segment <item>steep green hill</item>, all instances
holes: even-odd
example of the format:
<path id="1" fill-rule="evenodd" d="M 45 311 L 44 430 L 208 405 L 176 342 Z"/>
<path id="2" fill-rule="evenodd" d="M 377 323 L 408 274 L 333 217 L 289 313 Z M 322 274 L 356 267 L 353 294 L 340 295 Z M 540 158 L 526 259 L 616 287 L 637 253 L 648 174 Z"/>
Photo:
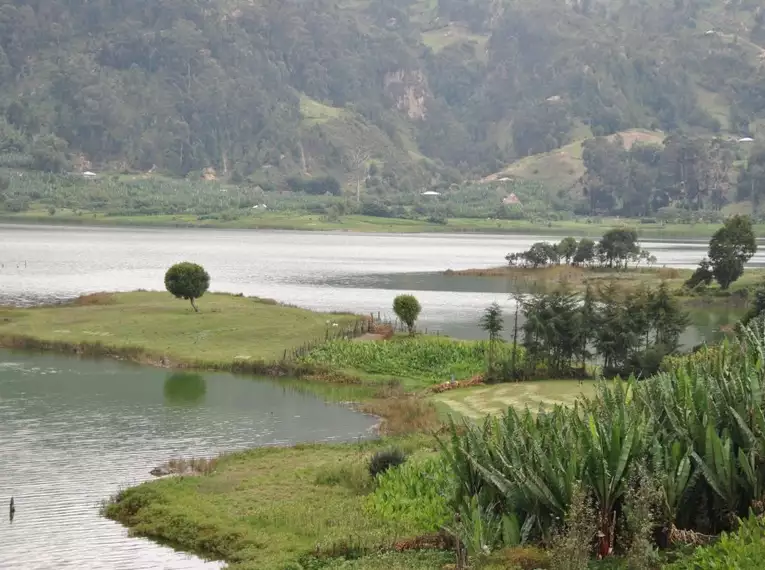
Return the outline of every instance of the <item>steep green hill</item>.
<path id="1" fill-rule="evenodd" d="M 604 135 L 635 128 L 705 134 L 721 132 L 754 136 L 765 121 L 765 11 L 755 0 L 235 0 L 0 0 L 0 167 L 55 171 L 95 169 L 197 176 L 206 168 L 209 176 L 257 184 L 266 190 L 302 187 L 287 179 L 332 176 L 348 191 L 380 196 L 411 194 L 425 187 L 447 187 L 457 181 L 484 177 L 530 155 L 550 152 L 588 135 Z M 514 166 L 532 180 L 546 182 L 528 171 L 529 159 Z"/>

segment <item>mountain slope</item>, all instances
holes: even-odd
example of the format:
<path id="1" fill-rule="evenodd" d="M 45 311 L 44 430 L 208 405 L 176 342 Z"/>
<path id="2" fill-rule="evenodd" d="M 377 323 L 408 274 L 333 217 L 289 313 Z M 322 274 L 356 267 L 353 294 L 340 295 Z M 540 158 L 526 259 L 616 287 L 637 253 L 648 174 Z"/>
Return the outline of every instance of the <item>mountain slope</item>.
<path id="1" fill-rule="evenodd" d="M 0 166 L 53 170 L 100 168 L 144 171 L 152 169 L 183 176 L 210 168 L 237 181 L 245 176 L 266 188 L 285 187 L 287 178 L 332 175 L 352 189 L 362 182 L 369 193 L 381 196 L 488 175 L 525 156 L 552 151 L 586 135 L 608 134 L 636 128 L 704 134 L 727 130 L 739 134 L 754 134 L 765 119 L 765 12 L 751 0 L 538 0 L 163 0 L 0 0 Z"/>
<path id="2" fill-rule="evenodd" d="M 553 190 L 569 190 L 577 184 L 585 173 L 585 167 L 582 156 L 584 139 L 579 139 L 552 151 L 532 155 L 523 158 L 513 163 L 501 171 L 483 178 L 480 182 L 492 182 L 505 178 L 518 179 L 538 183 Z M 638 129 L 630 129 L 610 135 L 608 139 L 615 140 L 618 136 L 622 141 L 625 148 L 629 149 L 636 143 L 654 145 L 661 144 L 665 136 L 663 132 Z"/>

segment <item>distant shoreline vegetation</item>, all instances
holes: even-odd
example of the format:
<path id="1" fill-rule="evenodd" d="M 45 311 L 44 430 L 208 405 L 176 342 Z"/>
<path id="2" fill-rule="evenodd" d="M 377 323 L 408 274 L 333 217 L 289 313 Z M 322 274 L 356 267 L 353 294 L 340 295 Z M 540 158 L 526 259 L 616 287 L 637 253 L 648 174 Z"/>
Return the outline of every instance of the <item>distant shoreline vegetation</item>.
<path id="1" fill-rule="evenodd" d="M 174 215 L 167 214 L 122 216 L 88 212 L 57 211 L 53 217 L 45 211 L 37 210 L 13 214 L 0 212 L 0 223 L 13 224 L 32 224 L 62 226 L 192 228 L 343 232 L 360 233 L 465 233 L 511 235 L 572 235 L 594 237 L 602 235 L 603 231 L 618 226 L 634 229 L 641 238 L 668 240 L 707 240 L 721 225 L 716 223 L 641 225 L 639 220 L 609 218 L 595 219 L 586 218 L 541 224 L 523 220 L 492 220 L 464 218 L 449 219 L 443 224 L 435 224 L 426 220 L 399 219 L 357 215 L 350 215 L 334 221 L 324 215 L 293 212 L 271 212 L 228 219 L 224 216 L 202 217 L 182 214 Z M 765 223 L 754 225 L 755 231 L 765 236 Z"/>
<path id="2" fill-rule="evenodd" d="M 444 275 L 456 277 L 472 277 L 503 278 L 512 281 L 516 292 L 542 292 L 559 288 L 581 292 L 593 288 L 594 295 L 599 296 L 603 286 L 628 293 L 656 284 L 651 282 L 657 279 L 672 288 L 674 296 L 690 298 L 702 297 L 719 303 L 739 299 L 746 301 L 751 289 L 757 287 L 765 291 L 762 279 L 763 271 L 758 268 L 745 269 L 745 265 L 757 250 L 757 240 L 751 220 L 744 216 L 732 216 L 715 232 L 710 241 L 708 256 L 701 260 L 696 270 L 661 267 L 655 269 L 656 257 L 639 245 L 637 230 L 624 228 L 610 228 L 598 242 L 586 237 L 579 240 L 569 236 L 557 243 L 536 242 L 526 251 L 509 253 L 505 258 L 508 264 L 501 267 L 443 271 Z"/>

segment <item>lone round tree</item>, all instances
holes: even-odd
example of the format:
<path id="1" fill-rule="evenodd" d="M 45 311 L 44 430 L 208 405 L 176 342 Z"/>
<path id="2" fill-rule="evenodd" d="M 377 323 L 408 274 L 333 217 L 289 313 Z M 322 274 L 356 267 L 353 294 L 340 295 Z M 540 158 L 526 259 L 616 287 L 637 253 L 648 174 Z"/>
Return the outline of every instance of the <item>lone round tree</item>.
<path id="1" fill-rule="evenodd" d="M 165 278 L 165 284 L 166 288 L 171 294 L 177 298 L 189 300 L 195 312 L 200 312 L 195 303 L 195 299 L 202 297 L 209 287 L 210 281 L 210 277 L 203 267 L 197 264 L 189 262 L 183 262 L 172 266 L 166 273 Z"/>
<path id="2" fill-rule="evenodd" d="M 399 295 L 394 299 L 393 308 L 396 315 L 407 327 L 410 335 L 414 335 L 415 323 L 421 311 L 421 307 L 419 301 L 412 295 Z"/>

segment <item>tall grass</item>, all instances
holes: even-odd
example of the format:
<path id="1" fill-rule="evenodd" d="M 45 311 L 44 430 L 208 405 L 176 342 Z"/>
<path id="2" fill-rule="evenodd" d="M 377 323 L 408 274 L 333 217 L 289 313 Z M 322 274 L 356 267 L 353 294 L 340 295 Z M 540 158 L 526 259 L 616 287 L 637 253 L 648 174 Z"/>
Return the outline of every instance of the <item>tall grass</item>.
<path id="1" fill-rule="evenodd" d="M 329 366 L 334 368 L 351 369 L 373 374 L 385 375 L 393 377 L 421 378 L 434 383 L 449 380 L 453 374 L 456 379 L 469 378 L 485 371 L 488 352 L 488 342 L 458 341 L 444 338 L 424 337 L 414 337 L 381 342 L 369 342 L 333 341 L 316 348 L 301 359 L 302 363 Z M 496 344 L 495 353 L 497 360 L 509 359 L 513 347 L 506 344 Z"/>
<path id="2" fill-rule="evenodd" d="M 642 465 L 659 490 L 660 503 L 655 522 L 664 532 L 664 541 L 683 540 L 693 533 L 714 534 L 734 528 L 738 517 L 746 516 L 750 508 L 762 506 L 765 495 L 765 331 L 759 325 L 743 331 L 740 338 L 713 351 L 704 352 L 644 382 L 602 384 L 596 396 L 568 408 L 559 407 L 538 415 L 514 409 L 481 425 L 452 426 L 451 439 L 441 444 L 459 484 L 452 503 L 459 506 L 477 496 L 484 507 L 519 516 L 536 539 L 548 544 L 558 521 L 564 519 L 572 504 L 572 491 L 580 484 L 596 512 L 599 555 L 608 556 L 625 528 L 618 519 Z"/>

